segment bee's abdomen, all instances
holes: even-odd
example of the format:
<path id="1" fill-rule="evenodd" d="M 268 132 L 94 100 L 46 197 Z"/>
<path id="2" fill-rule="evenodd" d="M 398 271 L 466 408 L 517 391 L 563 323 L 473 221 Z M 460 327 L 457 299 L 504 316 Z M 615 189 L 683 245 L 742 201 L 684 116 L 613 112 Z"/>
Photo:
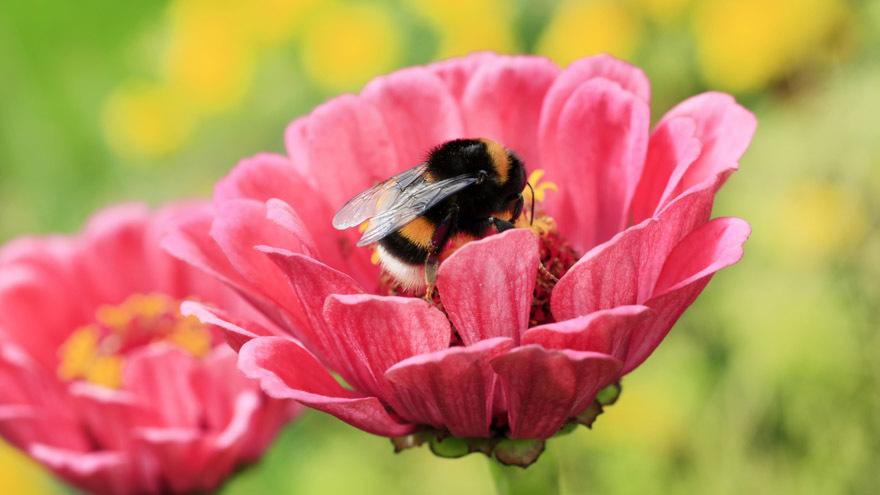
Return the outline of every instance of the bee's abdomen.
<path id="1" fill-rule="evenodd" d="M 378 242 L 385 250 L 390 255 L 405 263 L 415 265 L 421 265 L 425 263 L 429 253 L 431 237 L 433 236 L 434 228 L 426 236 L 424 232 L 414 232 L 414 229 L 406 230 L 409 225 L 385 237 Z"/>

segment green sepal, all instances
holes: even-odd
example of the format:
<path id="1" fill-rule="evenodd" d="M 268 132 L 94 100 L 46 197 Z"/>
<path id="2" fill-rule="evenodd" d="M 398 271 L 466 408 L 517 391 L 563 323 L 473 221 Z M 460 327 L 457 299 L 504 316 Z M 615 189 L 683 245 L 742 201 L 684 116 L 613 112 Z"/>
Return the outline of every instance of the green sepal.
<path id="1" fill-rule="evenodd" d="M 602 406 L 597 399 L 584 411 L 575 418 L 577 422 L 586 426 L 590 429 L 596 419 L 603 411 Z"/>
<path id="2" fill-rule="evenodd" d="M 429 431 L 424 431 L 400 437 L 396 437 L 390 438 L 391 442 L 394 447 L 396 454 L 406 449 L 420 446 L 431 438 L 433 438 L 433 433 Z"/>
<path id="3" fill-rule="evenodd" d="M 447 436 L 433 435 L 430 440 L 430 449 L 436 456 L 447 458 L 457 458 L 469 454 L 471 451 L 467 439 L 458 438 L 451 435 Z"/>
<path id="4" fill-rule="evenodd" d="M 606 406 L 613 405 L 618 399 L 621 393 L 622 389 L 620 382 L 617 382 L 601 390 L 597 395 L 596 399 L 602 406 Z"/>
<path id="5" fill-rule="evenodd" d="M 494 458 L 503 465 L 512 466 L 519 466 L 524 468 L 534 463 L 545 450 L 545 441 L 541 439 L 502 439 L 496 445 L 494 451 Z"/>
<path id="6" fill-rule="evenodd" d="M 568 421 L 563 426 L 553 437 L 563 436 L 571 433 L 575 431 L 579 424 L 578 422 Z"/>

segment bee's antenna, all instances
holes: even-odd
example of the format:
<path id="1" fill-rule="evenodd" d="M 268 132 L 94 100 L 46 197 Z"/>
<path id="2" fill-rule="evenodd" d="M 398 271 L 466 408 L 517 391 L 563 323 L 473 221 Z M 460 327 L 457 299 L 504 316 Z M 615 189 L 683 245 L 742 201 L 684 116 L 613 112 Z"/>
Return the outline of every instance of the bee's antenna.
<path id="1" fill-rule="evenodd" d="M 533 224 L 534 217 L 535 199 L 535 195 L 534 190 L 532 186 L 528 181 L 527 185 L 531 191 L 531 205 L 530 226 L 534 225 Z"/>

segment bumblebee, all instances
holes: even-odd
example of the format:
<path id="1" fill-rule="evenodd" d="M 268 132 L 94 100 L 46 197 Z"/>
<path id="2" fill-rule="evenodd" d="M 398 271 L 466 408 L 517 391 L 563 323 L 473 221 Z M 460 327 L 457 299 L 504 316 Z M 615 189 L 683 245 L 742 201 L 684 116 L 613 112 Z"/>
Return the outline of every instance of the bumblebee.
<path id="1" fill-rule="evenodd" d="M 515 154 L 498 143 L 488 139 L 457 139 L 440 145 L 431 150 L 425 162 L 377 184 L 349 200 L 333 217 L 333 226 L 340 230 L 356 226 L 369 219 L 368 225 L 357 245 L 362 246 L 377 242 L 377 253 L 384 269 L 406 289 L 417 291 L 427 287 L 426 297 L 430 297 L 435 282 L 441 254 L 449 241 L 459 235 L 477 238 L 512 228 L 523 211 L 523 190 L 527 183 L 523 162 Z"/>

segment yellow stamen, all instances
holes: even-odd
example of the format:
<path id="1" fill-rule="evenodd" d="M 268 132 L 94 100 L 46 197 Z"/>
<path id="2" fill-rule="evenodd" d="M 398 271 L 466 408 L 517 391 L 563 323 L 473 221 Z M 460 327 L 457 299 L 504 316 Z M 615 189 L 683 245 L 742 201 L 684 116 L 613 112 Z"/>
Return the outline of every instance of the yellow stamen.
<path id="1" fill-rule="evenodd" d="M 371 263 L 374 265 L 378 265 L 380 260 L 379 259 L 379 254 L 377 250 L 374 250 L 371 256 Z"/>
<path id="2" fill-rule="evenodd" d="M 57 371 L 58 375 L 61 379 L 66 381 L 75 379 L 84 376 L 97 355 L 98 330 L 95 326 L 91 325 L 80 328 L 73 332 L 60 349 L 60 363 Z"/>
<path id="3" fill-rule="evenodd" d="M 175 331 L 166 339 L 171 343 L 197 357 L 203 357 L 208 354 L 211 348 L 211 335 L 195 316 L 189 316 L 181 321 L 176 327 Z"/>
<path id="4" fill-rule="evenodd" d="M 204 357 L 211 349 L 213 342 L 211 332 L 194 317 L 184 318 L 179 312 L 179 302 L 163 294 L 134 294 L 117 306 L 103 305 L 96 310 L 95 323 L 81 327 L 72 333 L 59 350 L 59 365 L 57 371 L 59 378 L 66 381 L 81 379 L 105 387 L 118 388 L 122 386 L 125 354 L 132 349 L 154 342 L 165 341 L 197 357 Z"/>
<path id="5" fill-rule="evenodd" d="M 546 199 L 545 191 L 549 189 L 558 192 L 558 187 L 554 182 L 548 181 L 541 183 L 540 182 L 546 172 L 542 169 L 537 169 L 529 175 L 527 182 L 533 185 L 535 201 L 542 202 Z M 527 188 L 523 191 L 523 195 L 526 200 L 530 200 L 531 191 Z M 524 191 L 529 190 L 528 194 Z"/>
<path id="6" fill-rule="evenodd" d="M 122 378 L 123 360 L 120 356 L 98 356 L 93 362 L 82 378 L 89 382 L 109 388 L 120 388 L 122 384 Z"/>

